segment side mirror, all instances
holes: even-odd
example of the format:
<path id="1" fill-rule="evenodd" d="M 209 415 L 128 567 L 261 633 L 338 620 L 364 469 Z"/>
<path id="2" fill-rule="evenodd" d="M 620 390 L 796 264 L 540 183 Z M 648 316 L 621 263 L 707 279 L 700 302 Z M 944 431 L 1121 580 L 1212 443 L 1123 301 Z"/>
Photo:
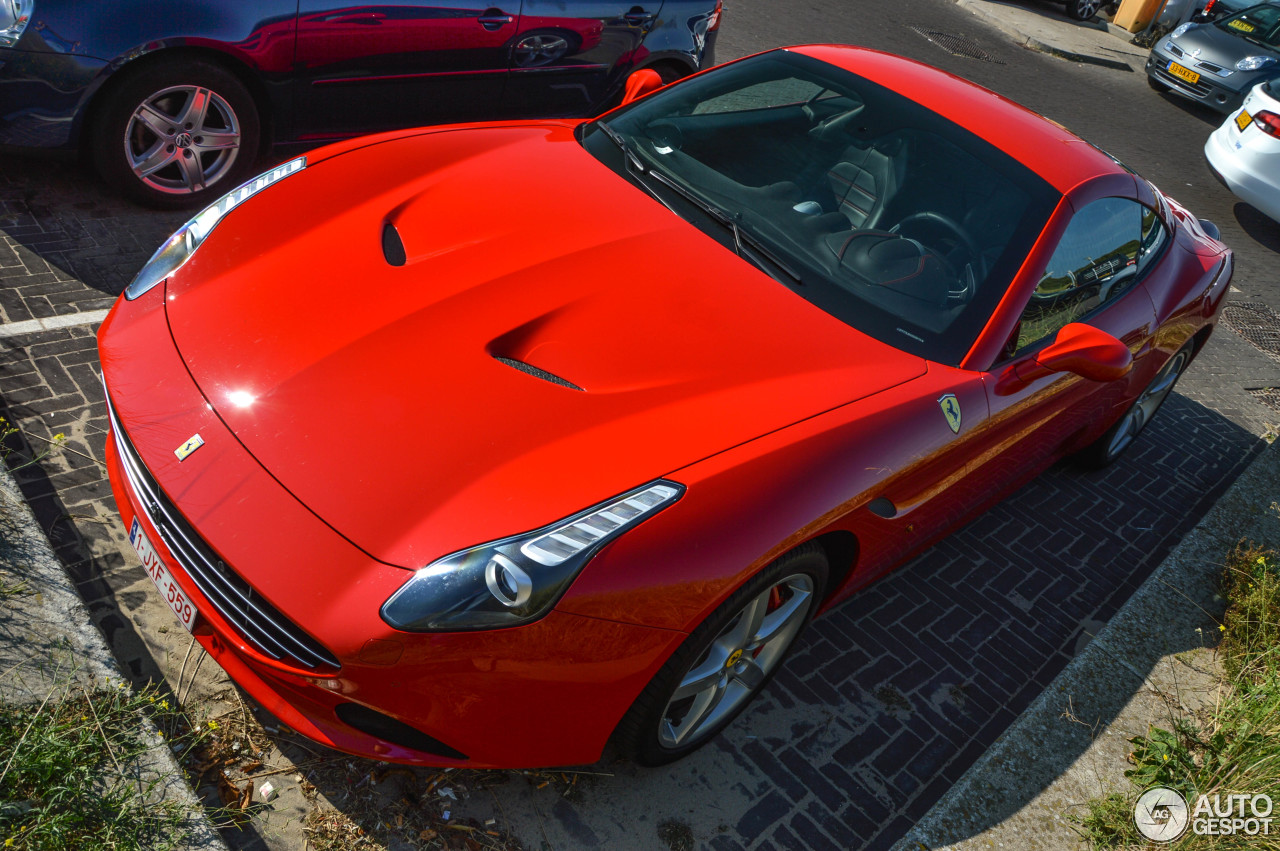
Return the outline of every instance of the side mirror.
<path id="1" fill-rule="evenodd" d="M 1081 323 L 1070 323 L 1059 330 L 1053 342 L 1040 351 L 1032 360 L 1022 362 L 1007 370 L 997 381 L 997 393 L 1005 394 L 1014 392 L 1045 376 L 1056 373 L 1069 372 L 1090 380 L 1099 382 L 1116 380 L 1126 375 L 1132 368 L 1132 356 L 1127 346 L 1109 333 Z"/>
<path id="2" fill-rule="evenodd" d="M 652 91 L 656 90 L 664 85 L 661 77 L 657 71 L 645 67 L 630 74 L 627 79 L 621 104 L 625 105 Z"/>

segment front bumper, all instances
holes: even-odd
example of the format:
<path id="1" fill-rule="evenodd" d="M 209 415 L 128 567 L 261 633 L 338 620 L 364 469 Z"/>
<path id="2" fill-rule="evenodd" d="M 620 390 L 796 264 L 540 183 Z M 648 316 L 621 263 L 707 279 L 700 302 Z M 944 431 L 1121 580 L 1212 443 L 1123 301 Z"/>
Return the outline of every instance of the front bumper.
<path id="1" fill-rule="evenodd" d="M 1220 112 L 1230 113 L 1239 107 L 1246 91 L 1256 75 L 1246 72 L 1235 71 L 1229 78 L 1221 78 L 1209 71 L 1197 71 L 1199 78 L 1194 84 L 1169 72 L 1170 61 L 1195 71 L 1194 63 L 1184 57 L 1178 58 L 1166 53 L 1157 46 L 1150 53 L 1145 68 L 1148 77 L 1165 86 L 1175 93 L 1204 104 Z"/>
<path id="2" fill-rule="evenodd" d="M 378 615 L 379 606 L 410 576 L 409 571 L 373 560 L 316 517 L 258 465 L 222 425 L 188 377 L 168 334 L 159 288 L 136 302 L 119 302 L 99 333 L 103 370 L 117 427 L 107 442 L 110 481 L 126 529 L 136 520 L 154 549 L 200 614 L 192 634 L 239 685 L 285 724 L 321 744 L 364 757 L 421 765 L 516 768 L 586 763 L 597 760 L 620 717 L 685 635 L 555 611 L 536 623 L 512 629 L 454 634 L 413 634 L 392 630 Z M 334 662 L 308 665 L 286 654 L 272 655 L 270 642 L 239 621 L 240 610 L 193 577 L 202 568 L 188 564 L 191 534 L 199 536 L 220 569 L 240 577 L 253 600 L 264 602 L 282 621 L 311 638 Z M 197 432 L 206 444 L 181 463 L 174 460 L 172 449 Z M 129 455 L 141 460 L 168 508 L 139 483 Z"/>

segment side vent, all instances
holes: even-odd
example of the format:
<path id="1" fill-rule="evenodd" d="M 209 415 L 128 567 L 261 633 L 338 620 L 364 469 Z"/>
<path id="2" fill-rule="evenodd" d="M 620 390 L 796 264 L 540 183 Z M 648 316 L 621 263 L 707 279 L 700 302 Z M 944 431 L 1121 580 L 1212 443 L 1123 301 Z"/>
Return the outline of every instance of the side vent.
<path id="1" fill-rule="evenodd" d="M 404 245 L 394 224 L 389 222 L 384 225 L 382 233 L 382 247 L 385 258 L 389 265 L 396 266 L 403 266 L 406 262 L 406 253 Z"/>
<path id="2" fill-rule="evenodd" d="M 524 373 L 556 385 L 570 389 L 585 392 L 584 388 L 572 383 L 561 377 L 518 360 L 494 355 L 495 359 L 508 366 Z"/>

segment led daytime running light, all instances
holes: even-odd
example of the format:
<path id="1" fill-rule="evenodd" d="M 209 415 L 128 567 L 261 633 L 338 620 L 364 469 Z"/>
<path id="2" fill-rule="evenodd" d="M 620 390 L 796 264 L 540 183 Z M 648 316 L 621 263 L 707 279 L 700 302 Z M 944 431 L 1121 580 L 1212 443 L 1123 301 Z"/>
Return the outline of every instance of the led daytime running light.
<path id="1" fill-rule="evenodd" d="M 306 167 L 306 157 L 298 157 L 248 181 L 225 195 L 196 215 L 171 236 L 155 253 L 125 290 L 125 299 L 136 299 L 173 274 L 186 263 L 219 222 L 234 208 L 272 184 Z"/>
<path id="2" fill-rule="evenodd" d="M 656 484 L 637 494 L 624 498 L 553 530 L 523 545 L 520 551 L 528 558 L 543 565 L 555 566 L 577 554 L 620 527 L 628 525 L 669 500 L 679 492 L 675 488 L 664 484 Z"/>

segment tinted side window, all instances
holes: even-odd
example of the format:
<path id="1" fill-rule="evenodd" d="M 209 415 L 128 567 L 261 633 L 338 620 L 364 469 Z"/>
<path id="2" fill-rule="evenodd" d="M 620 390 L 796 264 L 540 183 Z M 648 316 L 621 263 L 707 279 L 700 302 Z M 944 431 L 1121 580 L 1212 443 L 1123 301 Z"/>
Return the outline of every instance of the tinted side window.
<path id="1" fill-rule="evenodd" d="M 1164 246 L 1168 234 L 1163 223 L 1155 211 L 1142 206 L 1141 210 L 1142 224 L 1142 239 L 1137 266 L 1139 274 L 1143 273 L 1154 259 L 1159 256 Z"/>
<path id="2" fill-rule="evenodd" d="M 1075 215 L 1053 255 L 1022 316 L 1016 348 L 1022 351 L 1119 296 L 1137 279 L 1139 255 L 1155 256 L 1144 244 L 1144 224 L 1151 239 L 1163 241 L 1163 227 L 1152 213 L 1133 200 L 1107 197 L 1089 204 Z M 1155 220 L 1153 224 L 1143 220 L 1148 215 Z"/>

